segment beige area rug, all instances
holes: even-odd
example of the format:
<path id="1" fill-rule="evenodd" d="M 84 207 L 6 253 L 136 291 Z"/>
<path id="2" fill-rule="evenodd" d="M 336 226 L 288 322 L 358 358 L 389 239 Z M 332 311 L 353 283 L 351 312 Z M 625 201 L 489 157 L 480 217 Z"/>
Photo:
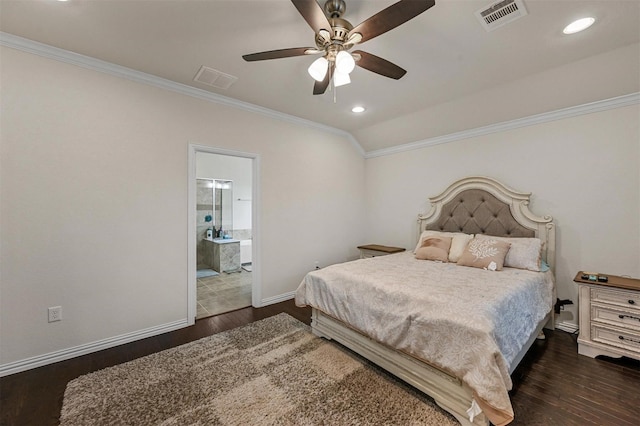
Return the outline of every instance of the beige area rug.
<path id="1" fill-rule="evenodd" d="M 369 425 L 458 425 L 455 419 L 437 407 L 432 400 L 336 344 L 314 336 L 306 325 L 285 314 L 270 318 L 80 377 L 70 382 L 66 388 L 61 416 L 61 426 L 83 425 Z"/>

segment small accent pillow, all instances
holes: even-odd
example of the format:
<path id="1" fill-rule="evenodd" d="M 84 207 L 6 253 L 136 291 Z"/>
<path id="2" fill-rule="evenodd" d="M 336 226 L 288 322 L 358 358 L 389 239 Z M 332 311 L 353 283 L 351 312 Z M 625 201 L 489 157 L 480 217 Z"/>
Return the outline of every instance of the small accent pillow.
<path id="1" fill-rule="evenodd" d="M 497 237 L 479 234 L 475 237 L 486 239 L 494 239 L 506 242 L 511 243 L 510 248 L 505 258 L 504 266 L 534 271 L 538 272 L 541 271 L 541 262 L 542 242 L 539 238 Z"/>
<path id="2" fill-rule="evenodd" d="M 502 270 L 507 252 L 509 251 L 510 243 L 494 239 L 487 238 L 485 239 L 476 237 L 470 241 L 458 262 L 458 265 L 495 270 Z"/>
<path id="3" fill-rule="evenodd" d="M 414 251 L 415 254 L 422 245 L 422 243 L 426 238 L 433 237 L 448 237 L 452 238 L 451 247 L 449 248 L 448 261 L 454 263 L 458 261 L 464 250 L 469 242 L 474 236 L 471 234 L 448 232 L 430 230 L 426 230 L 422 232 L 417 245 Z"/>
<path id="4" fill-rule="evenodd" d="M 415 255 L 416 259 L 425 260 L 431 260 L 444 262 L 448 262 L 449 251 L 452 241 L 452 237 L 429 237 L 424 240 L 421 247 L 416 251 Z"/>

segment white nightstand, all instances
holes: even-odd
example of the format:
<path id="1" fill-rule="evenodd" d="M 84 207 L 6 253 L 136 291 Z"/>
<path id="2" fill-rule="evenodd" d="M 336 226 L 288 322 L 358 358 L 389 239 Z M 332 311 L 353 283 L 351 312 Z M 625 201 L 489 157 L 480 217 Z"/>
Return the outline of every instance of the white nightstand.
<path id="1" fill-rule="evenodd" d="M 594 357 L 598 355 L 605 355 L 613 357 L 625 356 L 636 359 L 640 359 L 640 279 L 601 274 L 587 273 L 580 271 L 573 280 L 579 284 L 579 308 L 580 331 L 578 339 L 578 352 L 583 355 Z"/>
<path id="2" fill-rule="evenodd" d="M 374 257 L 387 255 L 402 252 L 406 250 L 405 248 L 385 246 L 383 245 L 372 244 L 370 245 L 364 245 L 356 247 L 360 250 L 360 257 L 361 259 Z"/>

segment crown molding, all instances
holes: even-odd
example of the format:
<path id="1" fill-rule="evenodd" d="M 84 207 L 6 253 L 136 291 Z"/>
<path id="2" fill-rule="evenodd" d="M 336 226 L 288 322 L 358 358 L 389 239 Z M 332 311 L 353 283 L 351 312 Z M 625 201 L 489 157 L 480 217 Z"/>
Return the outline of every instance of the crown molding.
<path id="1" fill-rule="evenodd" d="M 640 102 L 640 92 L 630 94 L 548 112 L 513 120 L 507 121 L 427 139 L 387 148 L 367 152 L 364 157 L 367 159 L 391 155 L 407 151 L 415 150 L 446 143 L 454 142 L 459 140 L 501 132 L 587 114 L 639 104 Z"/>
<path id="2" fill-rule="evenodd" d="M 259 114 L 278 120 L 322 131 L 346 138 L 360 155 L 366 159 L 396 154 L 398 153 L 490 134 L 572 117 L 633 105 L 640 103 L 640 92 L 589 103 L 471 129 L 382 149 L 366 152 L 355 137 L 349 132 L 319 123 L 203 90 L 87 56 L 79 54 L 0 31 L 0 45 L 85 68 L 182 94 L 199 99 Z"/>
<path id="3" fill-rule="evenodd" d="M 0 31 L 0 45 L 58 61 L 70 64 L 163 89 L 175 92 L 202 100 L 258 114 L 289 123 L 319 130 L 346 138 L 361 156 L 365 157 L 365 151 L 356 139 L 349 132 L 309 120 L 231 98 L 179 83 L 147 73 L 142 72 L 91 57 L 48 45 Z"/>

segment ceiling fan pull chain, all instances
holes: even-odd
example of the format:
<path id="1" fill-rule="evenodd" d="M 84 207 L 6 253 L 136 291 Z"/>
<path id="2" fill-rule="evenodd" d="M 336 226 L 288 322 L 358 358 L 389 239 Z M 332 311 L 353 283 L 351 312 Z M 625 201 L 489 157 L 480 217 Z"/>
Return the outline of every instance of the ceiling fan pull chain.
<path id="1" fill-rule="evenodd" d="M 330 68 L 331 76 L 331 89 L 333 92 L 333 102 L 334 104 L 337 103 L 337 89 L 335 85 L 334 73 L 333 67 Z"/>

